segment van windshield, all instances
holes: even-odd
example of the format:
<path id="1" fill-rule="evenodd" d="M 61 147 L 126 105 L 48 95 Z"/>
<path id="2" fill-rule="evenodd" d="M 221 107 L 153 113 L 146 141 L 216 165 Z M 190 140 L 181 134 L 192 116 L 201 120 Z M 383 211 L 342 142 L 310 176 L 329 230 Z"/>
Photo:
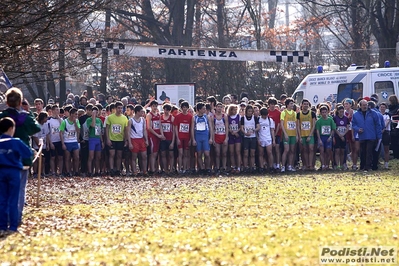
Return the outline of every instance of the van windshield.
<path id="1" fill-rule="evenodd" d="M 338 86 L 338 90 L 337 101 L 338 103 L 343 101 L 346 98 L 354 99 L 356 101 L 358 98 L 363 96 L 363 83 L 350 83 L 348 84 L 341 84 Z"/>
<path id="2" fill-rule="evenodd" d="M 303 95 L 304 95 L 303 91 L 298 91 L 294 93 L 293 98 L 296 102 L 297 103 L 301 103 L 303 99 Z"/>

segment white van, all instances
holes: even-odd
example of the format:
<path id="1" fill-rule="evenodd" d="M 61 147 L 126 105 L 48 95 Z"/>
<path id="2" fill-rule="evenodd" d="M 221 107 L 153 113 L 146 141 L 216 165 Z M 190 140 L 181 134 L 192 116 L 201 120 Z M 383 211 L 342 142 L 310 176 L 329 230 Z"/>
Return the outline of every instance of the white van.
<path id="1" fill-rule="evenodd" d="M 340 103 L 344 98 L 350 98 L 356 100 L 360 97 L 365 97 L 375 93 L 379 96 L 379 102 L 387 102 L 390 95 L 394 94 L 398 95 L 399 79 L 399 67 L 386 68 L 382 68 L 366 70 L 365 69 L 344 71 L 344 72 L 323 73 L 311 74 L 305 77 L 293 93 L 293 97 L 298 104 L 305 98 L 309 100 L 314 105 L 327 101 Z M 351 67 L 347 69 L 356 69 L 356 67 Z"/>

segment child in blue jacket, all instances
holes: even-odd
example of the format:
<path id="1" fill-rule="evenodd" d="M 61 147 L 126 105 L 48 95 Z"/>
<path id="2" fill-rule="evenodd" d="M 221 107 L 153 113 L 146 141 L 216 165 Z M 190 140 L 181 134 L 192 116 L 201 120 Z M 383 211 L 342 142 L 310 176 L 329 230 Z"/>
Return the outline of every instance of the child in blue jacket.
<path id="1" fill-rule="evenodd" d="M 18 138 L 13 138 L 15 131 L 15 124 L 14 120 L 8 117 L 0 119 L 0 199 L 0 230 L 4 231 L 8 230 L 13 231 L 17 231 L 18 224 L 19 222 L 18 205 L 20 182 L 21 171 L 23 168 L 22 160 L 32 158 L 32 150 Z"/>

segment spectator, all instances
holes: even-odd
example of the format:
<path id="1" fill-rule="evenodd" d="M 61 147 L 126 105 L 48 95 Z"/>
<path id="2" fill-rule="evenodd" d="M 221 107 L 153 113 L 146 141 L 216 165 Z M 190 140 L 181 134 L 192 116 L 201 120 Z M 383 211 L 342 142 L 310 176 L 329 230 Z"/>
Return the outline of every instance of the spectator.
<path id="1" fill-rule="evenodd" d="M 101 93 L 97 95 L 98 101 L 102 106 L 104 109 L 107 105 L 107 103 L 105 99 L 105 95 Z"/>
<path id="2" fill-rule="evenodd" d="M 395 159 L 399 159 L 399 129 L 397 128 L 399 117 L 399 101 L 396 95 L 390 95 L 388 99 L 389 103 L 388 108 L 388 113 L 391 117 L 391 147 L 393 151 L 393 155 Z"/>
<path id="3" fill-rule="evenodd" d="M 382 130 L 381 126 L 380 119 L 376 112 L 370 109 L 366 100 L 361 100 L 359 103 L 360 107 L 358 111 L 353 115 L 352 125 L 354 132 L 359 134 L 360 148 L 360 158 L 361 160 L 360 165 L 360 169 L 366 171 L 371 170 L 372 164 L 373 155 L 373 151 L 375 148 L 378 140 L 382 139 Z"/>
<path id="4" fill-rule="evenodd" d="M 10 88 L 6 93 L 6 102 L 9 108 L 4 111 L 0 114 L 0 118 L 9 117 L 13 119 L 16 125 L 15 132 L 14 136 L 19 138 L 28 146 L 30 146 L 30 137 L 41 130 L 40 126 L 35 119 L 31 114 L 21 110 L 23 95 L 20 89 L 16 88 Z M 25 192 L 27 181 L 28 174 L 29 170 L 22 170 L 20 180 L 20 190 L 18 204 L 18 222 L 22 222 L 22 214 L 23 208 L 25 204 Z M 32 164 L 32 160 L 26 158 L 23 162 L 23 166 L 29 166 Z"/>
<path id="5" fill-rule="evenodd" d="M 0 231 L 6 231 L 8 230 L 16 232 L 20 222 L 19 211 L 20 179 L 21 173 L 23 166 L 21 159 L 29 159 L 33 155 L 31 149 L 19 139 L 13 138 L 16 128 L 16 124 L 11 118 L 5 117 L 0 120 L 0 131 L 1 135 L 0 150 L 0 168 L 1 172 L 0 179 Z"/>

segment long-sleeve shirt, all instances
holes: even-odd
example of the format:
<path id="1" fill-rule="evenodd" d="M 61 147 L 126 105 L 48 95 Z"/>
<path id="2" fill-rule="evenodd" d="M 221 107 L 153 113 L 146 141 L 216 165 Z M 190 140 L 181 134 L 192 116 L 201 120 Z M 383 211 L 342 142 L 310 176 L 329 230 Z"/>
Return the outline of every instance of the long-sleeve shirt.
<path id="1" fill-rule="evenodd" d="M 33 154 L 31 149 L 18 138 L 14 138 L 8 135 L 4 134 L 0 136 L 0 169 L 5 167 L 10 168 L 16 168 L 22 170 L 23 168 L 22 159 L 30 159 Z"/>

